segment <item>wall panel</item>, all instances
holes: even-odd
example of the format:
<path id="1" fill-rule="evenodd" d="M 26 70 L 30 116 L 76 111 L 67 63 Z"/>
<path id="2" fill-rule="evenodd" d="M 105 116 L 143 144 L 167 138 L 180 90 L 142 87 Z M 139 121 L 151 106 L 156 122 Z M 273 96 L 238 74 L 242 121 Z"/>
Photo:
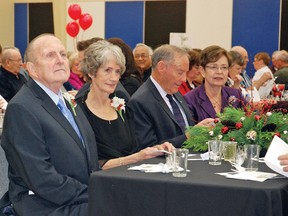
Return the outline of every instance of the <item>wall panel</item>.
<path id="1" fill-rule="evenodd" d="M 281 25 L 280 46 L 281 51 L 283 49 L 288 50 L 288 0 L 282 0 L 282 2 Z"/>
<path id="2" fill-rule="evenodd" d="M 28 9 L 28 4 L 22 3 L 18 3 L 20 4 L 15 4 L 14 12 L 15 14 L 15 35 L 14 40 L 15 38 L 14 44 L 15 47 L 19 48 L 20 51 L 23 57 L 28 41 L 28 25 L 27 27 L 28 19 L 28 13 L 27 15 Z"/>
<path id="3" fill-rule="evenodd" d="M 248 52 L 250 61 L 247 66 L 247 70 L 248 74 L 252 77 L 255 71 L 252 63 L 254 59 L 255 54 L 262 51 L 267 52 L 271 55 L 274 51 L 278 49 L 279 39 L 279 22 L 280 4 L 280 0 L 234 0 L 233 11 L 233 21 L 232 42 L 232 46 L 236 45 L 240 45 L 246 48 Z"/>
<path id="4" fill-rule="evenodd" d="M 30 3 L 29 6 L 29 42 L 37 36 L 43 33 L 50 33 L 54 34 L 54 25 L 53 14 L 52 3 Z"/>
<path id="5" fill-rule="evenodd" d="M 144 3 L 141 1 L 134 2 L 106 2 L 105 19 L 105 38 L 117 37 L 121 38 L 133 49 L 136 44 L 143 41 L 143 11 Z"/>
<path id="6" fill-rule="evenodd" d="M 145 43 L 150 46 L 154 48 L 162 44 L 169 43 L 169 38 L 170 32 L 185 33 L 186 17 L 186 1 L 147 1 L 145 4 Z"/>

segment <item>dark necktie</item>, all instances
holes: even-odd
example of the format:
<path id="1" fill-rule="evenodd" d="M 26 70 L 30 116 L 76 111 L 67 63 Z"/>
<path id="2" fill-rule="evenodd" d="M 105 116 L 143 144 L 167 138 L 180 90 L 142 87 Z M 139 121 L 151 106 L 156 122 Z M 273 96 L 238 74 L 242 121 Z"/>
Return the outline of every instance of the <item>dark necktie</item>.
<path id="1" fill-rule="evenodd" d="M 172 95 L 167 94 L 167 98 L 168 98 L 172 108 L 174 117 L 176 121 L 181 128 L 184 133 L 186 125 L 184 119 L 180 110 L 180 109 L 177 104 L 174 100 L 172 96 Z"/>
<path id="2" fill-rule="evenodd" d="M 75 121 L 71 112 L 65 105 L 63 100 L 61 99 L 59 99 L 57 106 L 69 122 L 75 131 L 82 142 L 83 144 L 83 139 L 78 127 Z"/>

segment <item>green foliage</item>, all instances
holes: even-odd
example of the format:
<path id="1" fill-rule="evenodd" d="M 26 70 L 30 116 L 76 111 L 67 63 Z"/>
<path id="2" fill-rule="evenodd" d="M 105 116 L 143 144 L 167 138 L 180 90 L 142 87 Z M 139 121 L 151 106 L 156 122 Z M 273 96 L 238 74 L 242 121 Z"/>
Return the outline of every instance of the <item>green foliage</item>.
<path id="1" fill-rule="evenodd" d="M 206 143 L 208 140 L 207 141 L 205 137 L 209 137 L 209 128 L 200 126 L 193 126 L 195 127 L 191 127 L 188 129 L 190 138 L 185 141 L 184 146 L 187 148 L 191 148 L 195 150 L 195 151 L 202 152 L 207 151 L 208 147 Z"/>
<path id="2" fill-rule="evenodd" d="M 272 140 L 275 135 L 279 135 L 284 141 L 288 141 L 288 115 L 280 112 L 269 112 L 260 114 L 252 109 L 247 109 L 245 112 L 244 110 L 232 107 L 226 107 L 223 113 L 218 114 L 219 120 L 214 127 L 195 126 L 188 129 L 190 137 L 184 143 L 184 148 L 189 148 L 195 151 L 206 151 L 208 147 L 207 146 L 207 140 L 218 139 L 225 141 L 236 141 L 239 145 L 252 144 L 257 144 L 266 149 L 268 148 Z"/>

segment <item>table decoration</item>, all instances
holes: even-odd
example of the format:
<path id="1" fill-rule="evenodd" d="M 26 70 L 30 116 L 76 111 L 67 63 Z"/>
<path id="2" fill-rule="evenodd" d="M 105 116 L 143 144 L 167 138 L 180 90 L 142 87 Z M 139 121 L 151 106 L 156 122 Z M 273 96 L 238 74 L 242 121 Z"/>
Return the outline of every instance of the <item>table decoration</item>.
<path id="1" fill-rule="evenodd" d="M 213 139 L 225 141 L 234 141 L 238 143 L 238 145 L 243 146 L 247 144 L 258 144 L 262 149 L 267 150 L 274 136 L 280 137 L 284 140 L 287 140 L 288 136 L 288 114 L 281 112 L 270 112 L 271 106 L 267 103 L 263 103 L 260 109 L 249 105 L 243 109 L 235 108 L 231 106 L 225 107 L 223 113 L 218 113 L 213 126 L 209 127 L 201 126 L 197 126 L 189 127 L 187 131 L 189 134 L 189 138 L 184 142 L 183 147 L 191 149 L 198 152 L 205 152 L 208 148 L 207 141 Z"/>

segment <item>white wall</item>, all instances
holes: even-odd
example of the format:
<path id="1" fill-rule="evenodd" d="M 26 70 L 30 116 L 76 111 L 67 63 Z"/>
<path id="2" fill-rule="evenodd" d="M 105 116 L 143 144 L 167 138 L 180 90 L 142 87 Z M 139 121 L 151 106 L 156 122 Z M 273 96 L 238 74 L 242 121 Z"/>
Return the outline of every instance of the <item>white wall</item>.
<path id="1" fill-rule="evenodd" d="M 187 0 L 186 23 L 186 33 L 192 38 L 192 42 L 191 46 L 194 48 L 200 48 L 202 49 L 210 45 L 217 45 L 221 46 L 226 49 L 230 49 L 232 41 L 232 26 L 233 0 Z"/>

